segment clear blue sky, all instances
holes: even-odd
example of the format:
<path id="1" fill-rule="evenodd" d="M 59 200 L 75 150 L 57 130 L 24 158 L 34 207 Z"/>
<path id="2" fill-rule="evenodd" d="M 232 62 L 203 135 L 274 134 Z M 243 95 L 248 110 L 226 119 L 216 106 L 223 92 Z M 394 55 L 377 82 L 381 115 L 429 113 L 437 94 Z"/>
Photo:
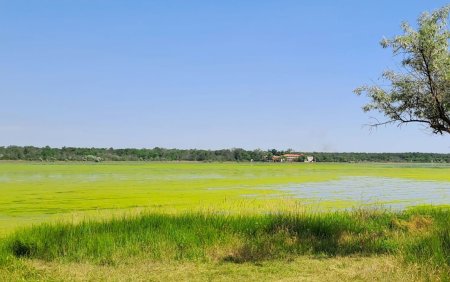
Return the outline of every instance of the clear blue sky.
<path id="1" fill-rule="evenodd" d="M 398 69 L 398 60 L 379 46 L 380 38 L 400 33 L 400 23 L 404 20 L 414 23 L 421 11 L 436 9 L 448 2 L 415 0 L 403 1 L 361 1 L 357 0 L 331 1 L 181 1 L 41 0 L 0 1 L 0 145 L 128 147 L 226 148 L 239 147 L 250 149 L 291 148 L 301 151 L 358 151 L 381 152 L 403 151 L 450 152 L 450 136 L 437 136 L 418 126 L 380 128 L 372 132 L 363 126 L 374 116 L 361 111 L 365 98 L 355 96 L 351 90 L 362 84 L 376 82 L 381 72 L 388 67 Z"/>

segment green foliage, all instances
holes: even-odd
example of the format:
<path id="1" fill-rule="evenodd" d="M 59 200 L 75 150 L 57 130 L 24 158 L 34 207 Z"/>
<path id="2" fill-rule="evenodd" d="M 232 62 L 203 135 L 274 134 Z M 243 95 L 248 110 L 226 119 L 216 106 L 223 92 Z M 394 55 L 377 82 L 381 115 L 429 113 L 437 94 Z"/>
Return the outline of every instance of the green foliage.
<path id="1" fill-rule="evenodd" d="M 0 160 L 18 160 L 41 161 L 88 161 L 92 162 L 111 161 L 204 161 L 227 162 L 248 162 L 252 160 L 256 162 L 261 162 L 270 161 L 273 156 L 281 156 L 289 151 L 280 151 L 273 149 L 266 151 L 259 150 L 229 149 L 217 150 L 183 149 L 167 149 L 158 147 L 151 149 L 130 149 L 96 148 L 75 148 L 71 147 L 55 148 L 51 148 L 47 146 L 43 148 L 28 146 L 23 147 L 17 146 L 11 146 L 7 147 L 0 147 Z M 325 162 L 420 162 L 424 163 L 435 162 L 450 163 L 450 154 L 416 153 L 335 153 L 313 152 L 303 152 L 304 155 L 313 155 L 316 161 Z M 305 157 L 300 157 L 298 161 L 303 162 Z"/>
<path id="2" fill-rule="evenodd" d="M 390 84 L 389 88 L 377 86 L 363 86 L 355 90 L 356 94 L 366 93 L 371 102 L 363 107 L 364 111 L 376 110 L 382 113 L 389 119 L 385 122 L 378 122 L 374 125 L 393 123 L 403 124 L 412 122 L 424 124 L 432 129 L 433 133 L 450 133 L 450 55 L 449 48 L 450 32 L 448 28 L 448 20 L 450 9 L 450 4 L 430 14 L 426 12 L 419 17 L 417 31 L 407 23 L 402 24 L 403 34 L 390 39 L 383 39 L 381 43 L 384 48 L 391 48 L 394 55 L 402 55 L 402 64 L 404 72 L 400 73 L 389 70 L 383 73 L 382 78 Z"/>

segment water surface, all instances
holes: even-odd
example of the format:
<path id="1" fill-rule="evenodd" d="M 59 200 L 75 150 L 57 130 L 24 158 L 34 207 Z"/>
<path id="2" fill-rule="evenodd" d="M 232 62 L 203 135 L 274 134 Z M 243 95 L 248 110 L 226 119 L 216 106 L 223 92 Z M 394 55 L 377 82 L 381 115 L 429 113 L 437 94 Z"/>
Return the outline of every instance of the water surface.
<path id="1" fill-rule="evenodd" d="M 359 203 L 361 205 L 379 205 L 394 208 L 403 208 L 408 206 L 430 204 L 436 205 L 441 204 L 450 204 L 450 182 L 433 181 L 390 178 L 382 177 L 343 177 L 343 179 L 321 182 L 295 184 L 277 188 L 279 190 L 287 193 L 292 197 L 303 199 L 313 202 L 342 201 Z"/>

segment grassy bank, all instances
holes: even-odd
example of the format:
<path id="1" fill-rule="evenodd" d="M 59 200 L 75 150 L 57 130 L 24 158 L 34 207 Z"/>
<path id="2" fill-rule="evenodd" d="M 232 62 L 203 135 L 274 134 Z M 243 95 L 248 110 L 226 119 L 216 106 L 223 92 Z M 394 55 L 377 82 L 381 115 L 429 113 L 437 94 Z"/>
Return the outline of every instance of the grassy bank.
<path id="1" fill-rule="evenodd" d="M 441 208 L 423 208 L 396 213 L 384 211 L 373 211 L 361 210 L 349 212 L 312 213 L 296 214 L 237 215 L 203 214 L 198 213 L 170 215 L 166 214 L 150 214 L 99 221 L 85 221 L 78 224 L 44 224 L 16 231 L 2 241 L 1 264 L 5 267 L 17 261 L 31 260 L 64 264 L 69 263 L 112 266 L 119 267 L 123 261 L 130 260 L 173 263 L 173 262 L 222 263 L 242 264 L 284 260 L 289 261 L 295 260 L 304 255 L 326 257 L 339 257 L 388 255 L 403 259 L 405 265 L 413 265 L 418 269 L 420 274 L 432 279 L 450 279 L 450 210 Z"/>

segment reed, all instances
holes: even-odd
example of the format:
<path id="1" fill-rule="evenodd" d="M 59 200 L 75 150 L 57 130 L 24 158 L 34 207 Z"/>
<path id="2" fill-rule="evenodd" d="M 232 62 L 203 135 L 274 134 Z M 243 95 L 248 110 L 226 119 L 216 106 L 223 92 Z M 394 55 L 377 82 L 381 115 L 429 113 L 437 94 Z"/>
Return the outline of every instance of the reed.
<path id="1" fill-rule="evenodd" d="M 121 260 L 131 257 L 161 261 L 225 261 L 238 263 L 291 258 L 301 255 L 315 255 L 336 256 L 390 254 L 403 257 L 406 262 L 419 264 L 425 269 L 437 269 L 442 277 L 448 277 L 450 262 L 450 210 L 441 208 L 424 208 L 399 212 L 368 210 L 362 210 L 321 213 L 246 215 L 228 215 L 213 213 L 160 214 L 154 213 L 123 217 L 100 221 L 84 221 L 77 224 L 60 223 L 42 224 L 13 232 L 3 242 L 1 257 L 4 262 L 7 257 L 20 258 L 30 258 L 49 261 L 86 262 L 98 264 L 118 264 Z"/>

